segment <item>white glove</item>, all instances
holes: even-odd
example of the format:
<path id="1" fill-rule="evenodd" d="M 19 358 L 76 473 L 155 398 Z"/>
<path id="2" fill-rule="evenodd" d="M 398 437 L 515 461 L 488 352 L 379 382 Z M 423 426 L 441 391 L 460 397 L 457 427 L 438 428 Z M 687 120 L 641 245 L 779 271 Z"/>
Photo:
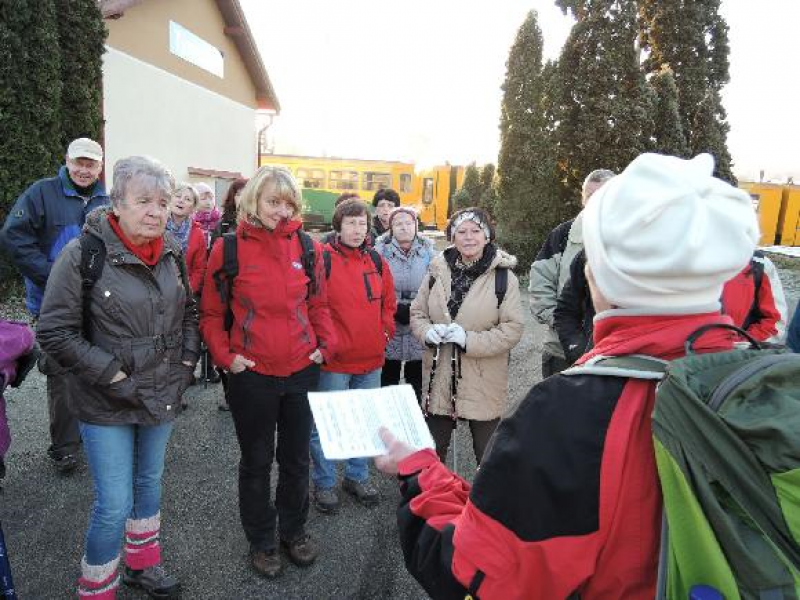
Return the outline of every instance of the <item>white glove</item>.
<path id="1" fill-rule="evenodd" d="M 466 347 L 466 333 L 462 326 L 456 323 L 451 323 L 448 327 L 444 341 L 451 343 L 455 343 L 463 349 Z"/>
<path id="2" fill-rule="evenodd" d="M 427 333 L 425 338 L 426 344 L 433 346 L 438 346 L 443 342 L 448 330 L 448 326 L 443 324 L 434 324 Z"/>

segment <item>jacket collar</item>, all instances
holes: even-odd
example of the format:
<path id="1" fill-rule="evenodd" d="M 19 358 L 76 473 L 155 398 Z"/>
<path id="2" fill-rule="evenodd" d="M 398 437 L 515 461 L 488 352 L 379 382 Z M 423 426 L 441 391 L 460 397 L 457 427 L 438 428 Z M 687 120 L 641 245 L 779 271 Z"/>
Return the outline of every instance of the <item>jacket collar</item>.
<path id="1" fill-rule="evenodd" d="M 66 166 L 61 166 L 59 170 L 58 177 L 60 181 L 64 195 L 70 197 L 78 198 L 84 201 L 84 198 L 77 191 L 69 178 Z M 103 182 L 98 179 L 94 187 L 90 197 L 90 201 L 96 198 L 106 198 L 107 194 Z"/>
<path id="2" fill-rule="evenodd" d="M 275 239 L 281 237 L 289 237 L 301 228 L 303 222 L 296 220 L 292 220 L 280 222 L 274 230 L 269 230 L 262 226 L 253 223 L 243 218 L 239 223 L 238 228 L 242 233 L 243 237 L 253 237 L 259 239 Z"/>
<path id="3" fill-rule="evenodd" d="M 654 315 L 626 314 L 622 311 L 606 311 L 595 318 L 593 335 L 595 347 L 578 361 L 579 365 L 596 356 L 617 356 L 633 354 L 642 354 L 670 360 L 683 356 L 685 352 L 684 345 L 688 337 L 701 326 L 709 324 L 732 324 L 732 319 L 717 312 L 686 314 Z M 694 346 L 698 353 L 719 351 L 731 349 L 736 338 L 736 334 L 730 330 L 720 329 L 713 329 L 700 338 Z"/>

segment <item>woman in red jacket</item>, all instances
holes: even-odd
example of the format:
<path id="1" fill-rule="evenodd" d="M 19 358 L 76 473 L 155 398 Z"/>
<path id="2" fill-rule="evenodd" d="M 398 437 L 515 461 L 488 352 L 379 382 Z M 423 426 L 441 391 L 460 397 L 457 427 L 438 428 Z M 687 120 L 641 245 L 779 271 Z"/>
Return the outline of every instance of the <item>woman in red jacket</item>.
<path id="1" fill-rule="evenodd" d="M 191 287 L 194 294 L 199 295 L 206 269 L 206 255 L 205 240 L 203 232 L 199 225 L 191 218 L 197 206 L 198 198 L 196 190 L 189 183 L 179 183 L 176 188 L 171 198 L 169 207 L 170 213 L 166 228 L 179 242 L 184 253 Z"/>
<path id="2" fill-rule="evenodd" d="M 396 299 L 391 271 L 385 260 L 373 249 L 366 245 L 369 228 L 369 208 L 360 199 L 349 199 L 337 206 L 332 221 L 336 236 L 335 240 L 324 247 L 329 256 L 328 288 L 331 314 L 338 341 L 336 357 L 326 361 L 320 379 L 320 391 L 338 391 L 350 389 L 371 389 L 381 387 L 381 373 L 385 358 L 385 347 L 394 334 Z M 324 513 L 335 513 L 339 506 L 339 499 L 335 490 L 336 478 L 336 464 L 324 456 L 318 432 L 315 427 L 311 435 L 312 472 L 315 488 L 314 496 L 317 509 Z M 346 461 L 342 488 L 365 506 L 374 506 L 379 500 L 378 492 L 369 482 L 368 458 L 351 458 Z"/>
<path id="3" fill-rule="evenodd" d="M 229 371 L 228 398 L 240 448 L 239 483 L 240 518 L 250 546 L 250 561 L 256 572 L 272 579 L 283 571 L 276 538 L 276 515 L 280 521 L 280 546 L 297 566 L 310 566 L 317 557 L 317 547 L 305 531 L 309 505 L 309 442 L 312 417 L 306 393 L 317 388 L 321 362 L 330 359 L 335 341 L 328 305 L 321 246 L 314 242 L 312 278 L 307 275 L 304 265 L 311 258 L 303 252 L 300 189 L 287 169 L 267 166 L 260 168 L 244 188 L 239 202 L 236 241 L 238 273 L 228 284 L 232 287 L 230 296 L 214 280 L 223 278 L 224 239 L 217 240 L 210 254 L 202 301 L 201 331 L 216 364 Z M 270 500 L 270 476 L 274 455 L 276 427 L 278 432 L 277 457 L 279 468 L 276 502 Z M 230 308 L 232 323 L 226 330 L 226 314 Z"/>

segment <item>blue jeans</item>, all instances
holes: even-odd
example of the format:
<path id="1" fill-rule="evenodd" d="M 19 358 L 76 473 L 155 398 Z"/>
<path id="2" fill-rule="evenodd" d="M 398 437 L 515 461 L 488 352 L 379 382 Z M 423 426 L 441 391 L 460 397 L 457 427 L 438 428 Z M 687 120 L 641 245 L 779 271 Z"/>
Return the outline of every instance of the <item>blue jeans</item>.
<path id="1" fill-rule="evenodd" d="M 318 391 L 338 391 L 350 389 L 375 389 L 381 387 L 381 368 L 368 373 L 359 375 L 321 371 Z M 313 466 L 312 471 L 312 478 L 317 489 L 332 489 L 336 483 L 336 467 L 335 462 L 327 459 L 324 455 L 316 426 L 312 425 L 310 448 Z M 369 458 L 352 458 L 346 460 L 345 473 L 345 478 L 358 482 L 366 482 L 369 477 Z"/>
<path id="2" fill-rule="evenodd" d="M 126 425 L 95 425 L 79 421 L 79 426 L 84 448 L 93 481 L 95 496 L 85 543 L 86 562 L 90 565 L 105 565 L 119 555 L 125 533 L 126 520 L 151 518 L 160 512 L 161 484 L 166 446 L 173 427 L 172 422 L 154 426 Z"/>

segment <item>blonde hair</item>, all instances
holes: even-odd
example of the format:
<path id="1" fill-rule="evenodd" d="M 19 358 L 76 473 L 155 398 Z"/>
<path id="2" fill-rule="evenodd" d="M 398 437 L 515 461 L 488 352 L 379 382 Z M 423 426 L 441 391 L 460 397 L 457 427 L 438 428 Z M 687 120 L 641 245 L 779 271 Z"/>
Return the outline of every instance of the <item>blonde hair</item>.
<path id="1" fill-rule="evenodd" d="M 199 199 L 199 195 L 195 187 L 190 184 L 186 182 L 178 182 L 175 187 L 173 192 L 173 196 L 176 196 L 185 190 L 189 190 L 193 199 L 194 208 L 198 203 Z"/>
<path id="2" fill-rule="evenodd" d="M 291 204 L 294 208 L 293 219 L 301 219 L 302 199 L 300 188 L 290 171 L 284 167 L 267 165 L 259 168 L 249 180 L 242 190 L 241 195 L 237 203 L 237 216 L 239 220 L 248 220 L 257 219 L 258 205 L 258 200 L 261 195 L 266 184 L 271 182 L 274 187 L 274 192 L 278 198 Z"/>

